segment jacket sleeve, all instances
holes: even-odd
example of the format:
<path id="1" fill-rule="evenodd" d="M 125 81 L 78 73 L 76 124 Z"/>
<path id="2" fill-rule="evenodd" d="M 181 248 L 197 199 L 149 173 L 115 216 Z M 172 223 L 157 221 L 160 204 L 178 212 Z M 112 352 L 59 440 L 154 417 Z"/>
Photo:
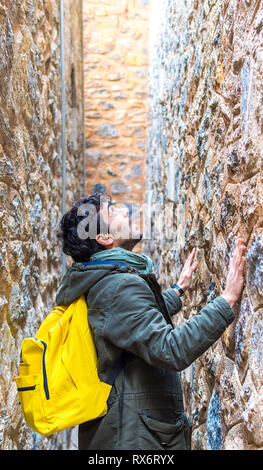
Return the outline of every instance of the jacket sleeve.
<path id="1" fill-rule="evenodd" d="M 152 366 L 179 371 L 186 368 L 209 348 L 212 344 L 216 342 L 234 318 L 234 314 L 228 303 L 222 297 L 218 297 L 202 308 L 198 315 L 194 315 L 190 320 L 184 321 L 182 325 L 174 328 L 167 324 L 161 313 L 156 307 L 154 295 L 148 285 L 132 275 L 124 275 L 112 295 L 112 300 L 108 308 L 102 334 L 105 339 L 117 347 L 130 352 L 140 357 Z"/>
<path id="2" fill-rule="evenodd" d="M 181 310 L 182 306 L 182 302 L 179 296 L 175 291 L 176 290 L 172 288 L 168 288 L 168 289 L 162 292 L 162 293 L 167 309 L 168 312 L 171 317 L 173 316 Z"/>

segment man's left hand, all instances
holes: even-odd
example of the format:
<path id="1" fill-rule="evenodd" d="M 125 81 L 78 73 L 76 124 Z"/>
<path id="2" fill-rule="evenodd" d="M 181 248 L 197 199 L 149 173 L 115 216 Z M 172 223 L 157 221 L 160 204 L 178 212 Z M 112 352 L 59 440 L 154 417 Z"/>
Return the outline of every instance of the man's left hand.
<path id="1" fill-rule="evenodd" d="M 191 253 L 188 257 L 184 265 L 179 279 L 178 282 L 179 287 L 181 287 L 184 291 L 190 287 L 193 272 L 194 272 L 198 265 L 197 261 L 192 264 L 194 256 L 196 252 L 196 250 L 194 247 Z"/>

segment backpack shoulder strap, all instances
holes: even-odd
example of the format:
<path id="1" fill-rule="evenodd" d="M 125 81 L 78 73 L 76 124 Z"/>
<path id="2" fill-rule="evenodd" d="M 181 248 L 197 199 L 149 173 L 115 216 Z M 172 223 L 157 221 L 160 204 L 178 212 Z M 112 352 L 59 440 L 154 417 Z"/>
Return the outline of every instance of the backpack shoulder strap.
<path id="1" fill-rule="evenodd" d="M 112 386 L 114 383 L 117 377 L 124 366 L 126 362 L 128 354 L 124 349 L 119 359 L 116 363 L 111 373 L 107 379 L 106 382 L 107 384 Z"/>
<path id="2" fill-rule="evenodd" d="M 161 287 L 158 282 L 154 273 L 145 274 L 139 273 L 137 274 L 144 279 L 147 283 L 153 292 L 155 296 L 156 302 L 167 323 L 173 325 L 172 321 L 167 309 L 164 299 L 162 295 Z"/>

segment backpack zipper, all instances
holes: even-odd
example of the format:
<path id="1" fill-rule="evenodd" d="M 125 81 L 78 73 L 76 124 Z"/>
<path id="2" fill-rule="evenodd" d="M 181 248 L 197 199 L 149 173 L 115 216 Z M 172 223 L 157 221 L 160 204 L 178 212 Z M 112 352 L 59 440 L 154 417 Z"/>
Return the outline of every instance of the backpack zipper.
<path id="1" fill-rule="evenodd" d="M 43 344 L 44 348 L 43 355 L 42 363 L 43 371 L 43 384 L 46 397 L 47 401 L 48 400 L 50 399 L 48 386 L 46 370 L 45 361 L 45 356 L 47 348 L 47 344 L 42 340 L 35 338 L 35 340 L 39 341 Z"/>
<path id="2" fill-rule="evenodd" d="M 17 390 L 20 392 L 24 391 L 35 390 L 36 386 L 35 385 L 33 386 L 23 387 L 19 387 Z"/>

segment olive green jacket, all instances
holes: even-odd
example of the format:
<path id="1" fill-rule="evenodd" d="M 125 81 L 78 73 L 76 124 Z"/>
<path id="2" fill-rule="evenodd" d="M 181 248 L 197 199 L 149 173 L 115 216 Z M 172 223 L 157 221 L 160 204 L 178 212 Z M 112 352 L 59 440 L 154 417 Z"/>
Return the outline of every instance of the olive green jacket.
<path id="1" fill-rule="evenodd" d="M 190 449 L 191 422 L 184 412 L 180 376 L 180 372 L 186 368 L 216 342 L 234 318 L 233 311 L 225 300 L 219 296 L 206 305 L 199 313 L 175 328 L 167 323 L 157 306 L 154 294 L 144 279 L 133 273 L 123 272 L 123 267 L 110 264 L 97 266 L 74 263 L 64 276 L 56 298 L 57 304 L 67 305 L 80 295 L 85 294 L 88 306 L 88 319 L 93 330 L 98 356 L 98 372 L 101 380 L 106 381 L 124 350 L 128 353 L 125 364 L 114 383 L 108 402 L 108 411 L 107 416 L 79 425 L 79 448 L 98 450 L 137 450 Z M 182 307 L 181 300 L 173 288 L 169 288 L 162 293 L 169 315 L 174 316 Z"/>

